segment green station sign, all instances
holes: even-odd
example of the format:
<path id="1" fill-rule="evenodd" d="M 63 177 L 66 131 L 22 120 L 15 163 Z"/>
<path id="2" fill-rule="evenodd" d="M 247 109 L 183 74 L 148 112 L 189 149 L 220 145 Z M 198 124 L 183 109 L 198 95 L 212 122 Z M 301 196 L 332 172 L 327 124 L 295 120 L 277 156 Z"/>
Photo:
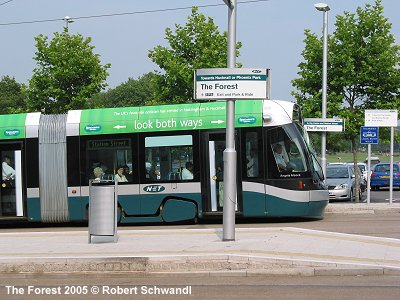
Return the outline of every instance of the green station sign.
<path id="1" fill-rule="evenodd" d="M 226 102 L 210 102 L 208 103 L 200 103 L 173 105 L 167 105 L 140 107 L 83 110 L 81 114 L 80 131 L 81 135 L 111 134 L 120 133 L 143 132 L 186 130 L 194 130 L 226 128 Z M 236 101 L 235 127 L 249 127 L 262 126 L 262 100 L 247 100 L 245 101 Z"/>
<path id="2" fill-rule="evenodd" d="M 26 115 L 28 114 L 14 114 L 12 115 L 0 115 L 0 140 L 9 139 L 18 139 L 25 138 L 25 127 Z"/>

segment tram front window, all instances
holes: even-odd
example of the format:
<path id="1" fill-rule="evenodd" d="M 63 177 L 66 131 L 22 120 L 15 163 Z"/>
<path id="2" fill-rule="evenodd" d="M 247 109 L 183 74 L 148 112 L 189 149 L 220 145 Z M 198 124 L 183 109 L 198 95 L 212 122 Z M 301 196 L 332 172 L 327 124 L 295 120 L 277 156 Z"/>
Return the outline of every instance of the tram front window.
<path id="1" fill-rule="evenodd" d="M 303 136 L 307 147 L 311 155 L 312 163 L 313 170 L 319 178 L 319 179 L 323 180 L 324 176 L 321 165 L 318 161 L 317 155 L 314 147 L 308 133 L 304 128 L 299 125 L 297 125 L 297 127 L 299 131 Z"/>
<path id="2" fill-rule="evenodd" d="M 267 161 L 270 162 L 268 170 L 271 177 L 279 177 L 283 174 L 298 173 L 308 171 L 305 152 L 306 148 L 296 128 L 292 125 L 287 125 L 287 126 L 275 128 L 267 131 L 267 140 L 269 145 L 268 150 L 268 157 Z"/>

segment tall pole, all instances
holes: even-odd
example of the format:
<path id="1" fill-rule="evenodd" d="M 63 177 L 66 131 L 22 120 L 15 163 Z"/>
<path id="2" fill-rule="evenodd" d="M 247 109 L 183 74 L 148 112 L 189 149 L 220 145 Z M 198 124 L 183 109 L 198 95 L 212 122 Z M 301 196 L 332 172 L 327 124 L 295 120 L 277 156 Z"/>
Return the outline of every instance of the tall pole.
<path id="1" fill-rule="evenodd" d="M 223 241 L 235 241 L 235 211 L 237 194 L 236 185 L 236 168 L 237 155 L 235 148 L 235 128 L 234 124 L 235 106 L 235 99 L 228 99 L 226 105 L 226 148 L 223 153 L 224 161 L 224 182 L 223 205 Z M 228 6 L 228 34 L 227 67 L 229 68 L 236 68 L 236 14 L 237 0 L 223 0 Z"/>
<path id="2" fill-rule="evenodd" d="M 394 160 L 393 162 L 394 144 L 394 127 L 391 127 L 391 133 L 390 152 L 390 175 L 389 194 L 389 203 L 392 204 L 393 202 L 393 182 L 394 170 L 393 166 Z"/>
<path id="3" fill-rule="evenodd" d="M 322 78 L 322 118 L 326 120 L 327 104 L 327 67 L 328 45 L 328 12 L 330 9 L 328 5 L 324 3 L 318 3 L 314 5 L 316 9 L 323 12 L 323 55 Z M 322 170 L 325 177 L 326 175 L 326 131 L 323 131 L 321 139 L 321 160 Z"/>
<path id="4" fill-rule="evenodd" d="M 71 17 L 67 16 L 66 17 L 65 15 L 64 20 L 66 24 L 65 27 L 65 31 L 68 32 L 68 31 L 69 27 L 68 29 L 70 23 L 73 23 L 74 21 Z"/>

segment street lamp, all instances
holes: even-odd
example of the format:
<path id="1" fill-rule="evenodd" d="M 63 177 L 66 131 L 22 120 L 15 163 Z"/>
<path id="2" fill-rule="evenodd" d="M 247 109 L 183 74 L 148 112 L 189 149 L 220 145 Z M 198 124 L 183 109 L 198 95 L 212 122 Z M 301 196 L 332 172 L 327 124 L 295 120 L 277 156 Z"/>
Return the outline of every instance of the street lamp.
<path id="1" fill-rule="evenodd" d="M 68 32 L 68 27 L 69 23 L 73 23 L 74 21 L 71 17 L 67 16 L 65 16 L 63 20 L 65 21 L 66 25 L 66 32 Z"/>
<path id="2" fill-rule="evenodd" d="M 327 65 L 328 43 L 328 34 L 327 30 L 328 24 L 328 12 L 330 9 L 328 4 L 322 3 L 317 3 L 313 6 L 318 10 L 323 12 L 323 59 L 322 82 L 322 118 L 326 120 L 327 102 Z M 322 132 L 321 145 L 321 160 L 322 170 L 325 177 L 326 175 L 326 131 Z"/>
<path id="3" fill-rule="evenodd" d="M 236 180 L 237 162 L 236 164 L 237 156 L 235 148 L 235 99 L 228 99 L 226 102 L 226 148 L 223 153 L 224 159 L 224 182 L 223 205 L 223 241 L 235 241 L 235 210 L 237 195 Z M 223 0 L 228 7 L 228 15 L 227 64 L 228 68 L 236 68 L 236 22 L 237 0 Z"/>

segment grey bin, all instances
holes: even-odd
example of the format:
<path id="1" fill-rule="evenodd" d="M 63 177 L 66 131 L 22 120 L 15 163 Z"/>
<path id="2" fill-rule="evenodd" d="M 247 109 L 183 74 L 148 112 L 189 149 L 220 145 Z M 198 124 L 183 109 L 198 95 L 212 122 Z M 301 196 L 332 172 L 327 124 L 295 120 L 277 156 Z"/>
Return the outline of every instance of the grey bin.
<path id="1" fill-rule="evenodd" d="M 118 184 L 116 181 L 114 185 L 107 185 L 94 183 L 90 180 L 89 185 L 89 243 L 105 243 L 112 242 L 116 243 L 118 239 L 117 232 L 117 208 L 118 188 Z"/>

